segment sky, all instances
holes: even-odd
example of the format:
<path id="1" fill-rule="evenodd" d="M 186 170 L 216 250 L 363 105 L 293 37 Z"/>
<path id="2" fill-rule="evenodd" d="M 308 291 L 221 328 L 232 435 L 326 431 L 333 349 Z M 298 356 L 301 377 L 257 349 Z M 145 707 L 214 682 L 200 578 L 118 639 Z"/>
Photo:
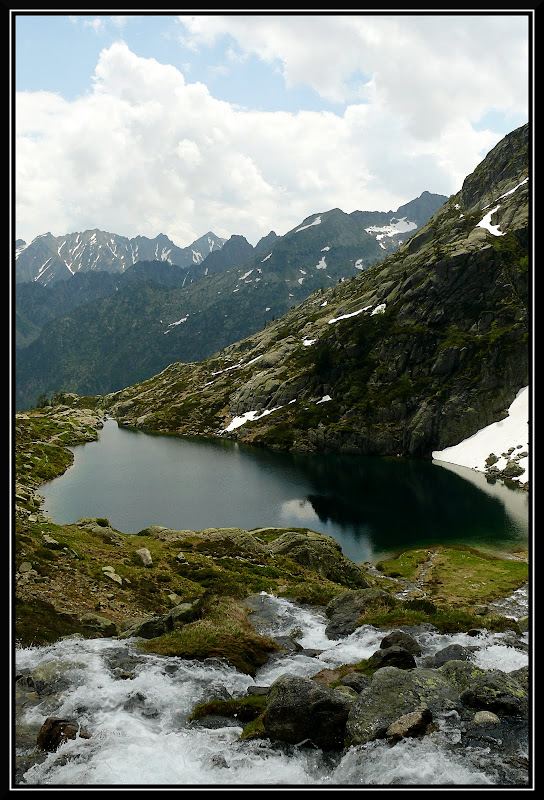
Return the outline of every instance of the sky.
<path id="1" fill-rule="evenodd" d="M 447 195 L 458 192 L 464 179 L 503 136 L 528 121 L 530 102 L 529 12 L 398 14 L 362 13 L 258 13 L 134 14 L 26 13 L 14 11 L 12 40 L 14 216 L 16 237 L 28 242 L 47 231 L 57 236 L 96 228 L 128 237 L 166 235 L 178 246 L 185 247 L 210 230 L 223 238 L 241 234 L 253 245 L 272 230 L 281 236 L 310 216 L 333 209 L 392 211 L 426 191 Z"/>

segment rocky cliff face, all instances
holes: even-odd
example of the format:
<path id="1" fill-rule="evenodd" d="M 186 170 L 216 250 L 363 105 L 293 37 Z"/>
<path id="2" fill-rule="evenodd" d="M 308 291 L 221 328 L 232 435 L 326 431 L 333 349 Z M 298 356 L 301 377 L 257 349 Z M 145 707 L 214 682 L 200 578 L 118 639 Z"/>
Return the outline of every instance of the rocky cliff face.
<path id="1" fill-rule="evenodd" d="M 392 256 L 345 283 L 315 293 L 289 313 L 260 332 L 197 364 L 173 364 L 153 379 L 108 396 L 109 409 L 123 423 L 153 430 L 228 436 L 267 446 L 297 450 L 422 456 L 454 444 L 501 417 L 529 377 L 528 356 L 528 126 L 523 126 L 504 138 L 465 181 L 460 192 L 454 196 Z"/>

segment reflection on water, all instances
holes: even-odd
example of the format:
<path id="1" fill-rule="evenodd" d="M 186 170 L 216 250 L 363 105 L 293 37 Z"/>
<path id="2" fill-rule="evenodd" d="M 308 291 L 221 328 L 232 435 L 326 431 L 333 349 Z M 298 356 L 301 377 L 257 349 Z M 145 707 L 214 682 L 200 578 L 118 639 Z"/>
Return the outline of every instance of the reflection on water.
<path id="1" fill-rule="evenodd" d="M 528 498 L 525 492 L 509 489 L 501 484 L 487 485 L 485 477 L 469 471 L 423 460 L 330 455 L 276 453 L 225 440 L 211 440 L 152 435 L 121 428 L 112 420 L 107 420 L 98 441 L 73 448 L 75 463 L 65 474 L 40 488 L 45 498 L 44 508 L 54 521 L 67 524 L 85 516 L 104 516 L 120 531 L 133 534 L 152 524 L 181 529 L 201 530 L 208 527 L 308 527 L 336 538 L 347 556 L 356 561 L 373 560 L 406 546 L 459 543 L 502 548 L 526 546 L 528 526 Z"/>
<path id="2" fill-rule="evenodd" d="M 295 499 L 286 501 L 281 506 L 281 515 L 286 519 L 296 519 L 300 522 L 300 526 L 306 525 L 308 527 L 320 520 L 319 517 L 311 503 L 310 500 Z"/>

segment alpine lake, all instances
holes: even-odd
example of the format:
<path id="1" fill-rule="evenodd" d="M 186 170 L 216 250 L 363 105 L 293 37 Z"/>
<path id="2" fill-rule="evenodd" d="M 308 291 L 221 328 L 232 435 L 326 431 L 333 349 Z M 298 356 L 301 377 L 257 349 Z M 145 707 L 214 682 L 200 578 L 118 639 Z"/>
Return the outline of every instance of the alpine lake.
<path id="1" fill-rule="evenodd" d="M 529 494 L 517 487 L 491 481 L 473 470 L 431 460 L 345 455 L 280 453 L 249 446 L 227 439 L 211 439 L 148 434 L 119 426 L 114 419 L 106 419 L 97 441 L 73 447 L 74 463 L 63 475 L 39 487 L 44 511 L 55 523 L 70 524 L 83 517 L 106 517 L 112 526 L 123 533 L 136 533 L 154 524 L 178 530 L 234 527 L 250 530 L 263 527 L 309 528 L 335 538 L 345 555 L 356 563 L 373 562 L 407 548 L 443 545 L 463 545 L 500 554 L 528 549 Z"/>

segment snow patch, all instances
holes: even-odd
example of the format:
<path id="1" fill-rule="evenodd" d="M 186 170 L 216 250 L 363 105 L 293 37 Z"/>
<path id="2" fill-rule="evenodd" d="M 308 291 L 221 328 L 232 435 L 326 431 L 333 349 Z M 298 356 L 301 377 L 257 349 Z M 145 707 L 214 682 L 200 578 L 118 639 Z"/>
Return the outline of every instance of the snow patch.
<path id="1" fill-rule="evenodd" d="M 358 315 L 372 308 L 372 306 L 365 306 L 365 307 L 354 312 L 339 316 L 340 317 L 330 319 L 327 324 L 333 324 L 341 320 L 350 318 Z"/>
<path id="2" fill-rule="evenodd" d="M 321 223 L 321 216 L 317 216 L 312 222 L 297 229 L 296 232 L 297 232 L 301 231 L 310 227 Z"/>
<path id="3" fill-rule="evenodd" d="M 528 427 L 529 407 L 529 387 L 524 387 L 518 393 L 508 411 L 507 417 L 484 428 L 465 440 L 455 445 L 440 451 L 433 451 L 432 459 L 470 468 L 480 472 L 486 472 L 486 460 L 492 453 L 500 459 L 493 465 L 500 469 L 506 467 L 507 459 L 501 455 L 511 449 L 529 453 L 529 431 Z M 525 471 L 515 478 L 523 482 L 528 482 L 529 462 L 528 456 L 520 459 L 515 462 Z"/>
<path id="4" fill-rule="evenodd" d="M 415 222 L 409 221 L 404 217 L 400 219 L 391 218 L 389 225 L 383 226 L 371 226 L 365 229 L 366 232 L 371 233 L 377 233 L 376 239 L 383 238 L 384 235 L 390 237 L 398 234 L 405 233 L 416 229 L 417 225 Z"/>
<path id="5" fill-rule="evenodd" d="M 219 432 L 223 433 L 232 431 L 250 421 L 255 421 L 276 411 L 284 407 L 285 406 L 278 406 L 271 409 L 267 409 L 261 412 L 255 411 L 249 411 L 239 416 L 234 417 L 227 427 Z M 296 402 L 296 398 L 288 403 L 291 404 Z"/>
<path id="6" fill-rule="evenodd" d="M 501 236 L 505 235 L 505 232 L 501 232 L 498 225 L 492 225 L 490 221 L 492 216 L 500 207 L 500 205 L 498 205 L 489 212 L 484 217 L 475 227 L 481 227 L 487 230 L 492 234 L 496 236 Z"/>

